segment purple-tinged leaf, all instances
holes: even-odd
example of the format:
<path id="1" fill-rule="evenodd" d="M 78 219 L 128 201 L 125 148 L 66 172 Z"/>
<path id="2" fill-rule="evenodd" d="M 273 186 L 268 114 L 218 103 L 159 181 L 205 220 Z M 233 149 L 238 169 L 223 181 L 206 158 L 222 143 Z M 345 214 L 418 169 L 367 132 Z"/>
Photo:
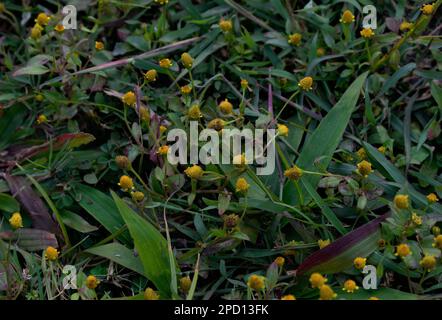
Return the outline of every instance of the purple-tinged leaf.
<path id="1" fill-rule="evenodd" d="M 46 231 L 37 229 L 30 229 L 24 228 L 13 231 L 6 231 L 0 233 L 0 239 L 10 241 L 14 244 L 23 249 L 27 251 L 36 251 L 43 250 L 50 246 L 57 248 L 58 244 L 55 235 Z"/>

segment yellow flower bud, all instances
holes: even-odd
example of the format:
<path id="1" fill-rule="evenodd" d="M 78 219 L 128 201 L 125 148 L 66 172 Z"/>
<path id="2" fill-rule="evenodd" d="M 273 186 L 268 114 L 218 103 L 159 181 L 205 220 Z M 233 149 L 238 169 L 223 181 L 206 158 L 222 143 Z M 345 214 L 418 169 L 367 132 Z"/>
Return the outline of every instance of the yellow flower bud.
<path id="1" fill-rule="evenodd" d="M 21 214 L 19 212 L 14 212 L 9 220 L 9 222 L 12 228 L 15 229 L 23 228 L 23 223 Z"/>

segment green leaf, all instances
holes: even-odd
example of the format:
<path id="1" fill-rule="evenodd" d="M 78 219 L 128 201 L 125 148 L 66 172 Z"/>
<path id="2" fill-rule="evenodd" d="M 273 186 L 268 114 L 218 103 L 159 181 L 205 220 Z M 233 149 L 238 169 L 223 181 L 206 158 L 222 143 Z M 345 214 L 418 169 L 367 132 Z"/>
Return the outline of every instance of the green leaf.
<path id="1" fill-rule="evenodd" d="M 73 212 L 66 210 L 61 210 L 60 213 L 61 218 L 64 224 L 77 231 L 83 233 L 87 233 L 92 232 L 98 230 L 98 228 L 90 224 L 84 219 L 79 215 Z"/>
<path id="2" fill-rule="evenodd" d="M 18 202 L 11 196 L 7 194 L 1 193 L 0 194 L 0 210 L 10 213 L 16 212 L 20 210 L 20 206 Z"/>
<path id="3" fill-rule="evenodd" d="M 171 298 L 171 272 L 169 262 L 169 258 L 167 241 L 159 231 L 146 220 L 141 217 L 128 206 L 118 195 L 111 191 L 112 196 L 117 207 L 121 215 L 126 223 L 130 233 L 134 241 L 135 247 L 138 253 L 144 268 L 144 273 L 147 278 L 154 283 L 156 287 L 160 292 L 161 297 Z"/>
<path id="4" fill-rule="evenodd" d="M 129 249 L 123 245 L 116 243 L 111 243 L 101 246 L 95 247 L 85 250 L 85 252 L 106 258 L 126 268 L 136 272 L 144 276 L 144 269 L 142 264 L 139 258 L 134 255 L 134 251 Z"/>

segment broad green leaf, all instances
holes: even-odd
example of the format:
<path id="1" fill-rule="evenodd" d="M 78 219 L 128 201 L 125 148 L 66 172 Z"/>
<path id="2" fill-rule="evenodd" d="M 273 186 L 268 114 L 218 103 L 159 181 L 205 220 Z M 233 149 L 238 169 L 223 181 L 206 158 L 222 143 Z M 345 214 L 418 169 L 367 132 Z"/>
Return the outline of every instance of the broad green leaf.
<path id="1" fill-rule="evenodd" d="M 85 252 L 106 258 L 116 263 L 121 265 L 126 268 L 136 272 L 144 276 L 144 269 L 142 264 L 139 258 L 134 255 L 134 251 L 118 243 L 111 243 L 96 247 L 85 250 Z"/>
<path id="2" fill-rule="evenodd" d="M 156 287 L 160 292 L 161 296 L 167 298 L 171 298 L 171 272 L 169 262 L 169 257 L 167 241 L 157 229 L 131 209 L 118 195 L 111 191 L 112 196 L 117 207 L 126 224 L 133 239 L 137 251 L 144 268 L 144 273 L 147 278 L 154 283 Z"/>
<path id="3" fill-rule="evenodd" d="M 19 203 L 11 196 L 7 194 L 1 193 L 0 194 L 0 210 L 11 213 L 19 211 L 20 207 Z"/>

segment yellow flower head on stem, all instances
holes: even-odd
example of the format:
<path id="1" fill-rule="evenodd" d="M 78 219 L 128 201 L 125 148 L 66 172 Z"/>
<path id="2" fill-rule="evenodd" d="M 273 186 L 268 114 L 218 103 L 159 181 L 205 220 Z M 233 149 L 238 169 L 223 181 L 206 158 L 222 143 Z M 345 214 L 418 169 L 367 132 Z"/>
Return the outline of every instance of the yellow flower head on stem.
<path id="1" fill-rule="evenodd" d="M 233 110 L 233 105 L 229 102 L 227 98 L 225 100 L 220 102 L 219 105 L 220 111 L 224 114 L 231 114 Z"/>
<path id="2" fill-rule="evenodd" d="M 400 25 L 399 29 L 401 30 L 399 31 L 404 31 L 402 32 L 408 31 L 413 27 L 413 23 L 408 22 L 404 20 Z"/>
<path id="3" fill-rule="evenodd" d="M 434 242 L 432 246 L 439 249 L 442 249 L 442 235 L 438 234 L 440 235 L 438 235 L 434 238 Z"/>
<path id="4" fill-rule="evenodd" d="M 31 38 L 35 40 L 40 38 L 42 34 L 43 27 L 39 24 L 37 22 L 31 30 Z"/>
<path id="5" fill-rule="evenodd" d="M 386 150 L 387 149 L 383 146 L 378 147 L 377 149 L 380 153 L 385 154 Z"/>
<path id="6" fill-rule="evenodd" d="M 240 218 L 238 215 L 234 214 L 230 214 L 228 215 L 223 215 L 224 225 L 227 229 L 231 229 L 235 228 L 238 224 L 240 220 Z"/>
<path id="7" fill-rule="evenodd" d="M 337 297 L 337 295 L 330 286 L 326 285 L 322 285 L 324 286 L 321 286 L 319 290 L 320 290 L 319 294 L 320 296 L 319 300 L 331 300 Z"/>
<path id="8" fill-rule="evenodd" d="M 157 71 L 155 69 L 151 69 L 147 71 L 144 76 L 145 76 L 145 79 L 149 82 L 155 82 L 157 79 Z"/>
<path id="9" fill-rule="evenodd" d="M 281 297 L 281 300 L 296 300 L 295 296 L 290 294 L 289 295 L 285 295 Z"/>
<path id="10" fill-rule="evenodd" d="M 408 245 L 406 244 L 400 244 L 396 247 L 396 251 L 395 255 L 400 257 L 403 258 L 411 254 L 412 253 Z"/>
<path id="11" fill-rule="evenodd" d="M 144 299 L 147 300 L 159 300 L 159 296 L 157 292 L 151 288 L 149 287 L 145 289 L 144 295 Z"/>
<path id="12" fill-rule="evenodd" d="M 50 261 L 54 261 L 58 259 L 58 257 L 59 253 L 57 249 L 51 246 L 48 246 L 45 251 L 45 258 Z"/>
<path id="13" fill-rule="evenodd" d="M 320 57 L 324 56 L 326 52 L 324 48 L 320 47 L 321 48 L 317 48 L 316 53 L 317 56 Z"/>
<path id="14" fill-rule="evenodd" d="M 213 130 L 219 131 L 223 129 L 225 124 L 225 121 L 219 118 L 216 118 L 212 120 L 208 123 L 208 128 L 211 129 L 215 129 Z"/>
<path id="15" fill-rule="evenodd" d="M 23 223 L 21 214 L 19 212 L 14 212 L 9 220 L 9 222 L 12 228 L 15 229 L 23 228 Z"/>
<path id="16" fill-rule="evenodd" d="M 285 262 L 285 258 L 281 256 L 278 256 L 274 261 L 278 267 L 283 267 L 283 266 Z"/>
<path id="17" fill-rule="evenodd" d="M 430 255 L 425 255 L 421 260 L 419 264 L 420 264 L 422 268 L 423 268 L 429 272 L 436 266 L 436 259 L 434 256 Z"/>
<path id="18" fill-rule="evenodd" d="M 219 26 L 223 32 L 229 32 L 231 31 L 233 26 L 232 25 L 232 21 L 230 20 L 226 20 L 222 18 L 219 22 Z"/>
<path id="19" fill-rule="evenodd" d="M 302 177 L 303 173 L 303 170 L 297 166 L 295 164 L 294 166 L 284 171 L 284 176 L 291 180 L 295 180 L 294 181 L 298 180 Z"/>
<path id="20" fill-rule="evenodd" d="M 302 35 L 299 33 L 295 33 L 288 36 L 288 43 L 294 45 L 299 46 L 301 42 L 302 38 Z"/>
<path id="21" fill-rule="evenodd" d="M 283 124 L 277 124 L 277 130 L 279 135 L 284 136 L 288 136 L 289 132 L 289 130 L 287 126 Z"/>
<path id="22" fill-rule="evenodd" d="M 100 51 L 104 49 L 104 43 L 100 41 L 95 41 L 95 49 L 98 51 Z"/>
<path id="23" fill-rule="evenodd" d="M 312 273 L 309 279 L 309 281 L 311 285 L 312 288 L 319 288 L 323 286 L 328 280 L 328 279 L 324 277 L 319 273 Z"/>
<path id="24" fill-rule="evenodd" d="M 374 31 L 370 28 L 364 28 L 360 31 L 360 35 L 364 38 L 368 39 L 371 38 L 375 35 Z"/>
<path id="25" fill-rule="evenodd" d="M 426 196 L 428 202 L 431 204 L 439 201 L 439 200 L 436 194 L 435 193 L 431 193 Z"/>
<path id="26" fill-rule="evenodd" d="M 139 202 L 143 201 L 145 196 L 143 192 L 139 191 L 135 191 L 137 192 L 132 192 L 131 195 L 134 201 Z"/>
<path id="27" fill-rule="evenodd" d="M 150 114 L 149 109 L 143 106 L 140 106 L 139 111 L 139 116 L 141 120 L 145 121 L 149 121 L 150 119 Z"/>
<path id="28" fill-rule="evenodd" d="M 359 289 L 359 288 L 356 284 L 356 282 L 350 279 L 346 281 L 345 280 L 343 290 L 347 292 L 348 293 L 352 293 Z"/>
<path id="29" fill-rule="evenodd" d="M 192 281 L 191 280 L 189 276 L 184 277 L 180 278 L 179 282 L 180 284 L 180 289 L 185 293 L 187 293 L 189 290 L 191 286 Z"/>
<path id="30" fill-rule="evenodd" d="M 397 194 L 394 198 L 394 202 L 395 206 L 399 209 L 408 209 L 409 205 L 409 196 L 407 195 Z"/>
<path id="31" fill-rule="evenodd" d="M 265 287 L 265 277 L 253 274 L 249 277 L 249 278 L 247 282 L 247 286 L 253 290 L 256 291 L 260 291 L 264 289 Z"/>
<path id="32" fill-rule="evenodd" d="M 189 85 L 185 85 L 181 87 L 180 86 L 180 90 L 183 95 L 187 95 L 191 93 L 192 89 Z"/>
<path id="33" fill-rule="evenodd" d="M 169 150 L 169 146 L 165 145 L 164 146 L 160 146 L 157 152 L 158 154 L 163 155 L 167 155 L 167 154 Z"/>
<path id="34" fill-rule="evenodd" d="M 122 96 L 122 100 L 125 105 L 131 106 L 135 106 L 136 104 L 136 96 L 134 92 L 133 91 L 129 91 Z"/>
<path id="35" fill-rule="evenodd" d="M 298 86 L 302 89 L 306 91 L 312 90 L 313 80 L 313 78 L 309 76 L 305 77 L 299 81 Z"/>
<path id="36" fill-rule="evenodd" d="M 358 158 L 362 160 L 367 159 L 367 154 L 364 148 L 360 148 L 356 153 L 358 157 Z"/>
<path id="37" fill-rule="evenodd" d="M 349 10 L 345 10 L 342 15 L 340 20 L 339 21 L 344 24 L 350 24 L 355 21 L 355 17 L 351 11 Z"/>
<path id="38" fill-rule="evenodd" d="M 184 172 L 189 178 L 198 180 L 199 179 L 203 176 L 204 171 L 203 170 L 200 166 L 196 165 L 194 165 L 184 170 Z"/>
<path id="39" fill-rule="evenodd" d="M 317 242 L 320 249 L 322 249 L 329 245 L 331 243 L 329 239 L 324 240 L 320 239 Z"/>
<path id="40" fill-rule="evenodd" d="M 246 193 L 248 190 L 250 186 L 247 182 L 247 180 L 243 178 L 238 178 L 238 180 L 236 182 L 235 189 L 236 187 L 236 192 L 241 193 Z"/>
<path id="41" fill-rule="evenodd" d="M 42 26 L 46 26 L 51 18 L 51 17 L 44 13 L 40 13 L 35 20 L 36 23 Z"/>
<path id="42" fill-rule="evenodd" d="M 361 257 L 356 257 L 353 262 L 355 268 L 359 270 L 363 269 L 365 267 L 366 263 L 366 260 L 368 259 Z"/>
<path id="43" fill-rule="evenodd" d="M 134 189 L 133 179 L 126 175 L 122 175 L 124 176 L 121 176 L 118 184 L 121 188 L 122 190 L 127 192 L 128 191 Z"/>
<path id="44" fill-rule="evenodd" d="M 422 13 L 425 15 L 431 15 L 434 11 L 434 3 L 432 4 L 424 4 L 421 8 Z"/>
<path id="45" fill-rule="evenodd" d="M 59 33 L 61 33 L 65 31 L 65 27 L 61 24 L 57 24 L 54 28 L 55 31 Z"/>
<path id="46" fill-rule="evenodd" d="M 127 156 L 121 155 L 119 155 L 115 157 L 115 161 L 117 165 L 120 169 L 128 169 L 130 165 L 130 161 Z"/>
<path id="47" fill-rule="evenodd" d="M 357 172 L 362 176 L 365 178 L 368 177 L 369 174 L 373 172 L 371 163 L 365 160 L 364 160 L 357 164 Z"/>
<path id="48" fill-rule="evenodd" d="M 100 282 L 95 276 L 91 275 L 89 275 L 86 280 L 86 284 L 87 288 L 92 289 L 98 288 L 97 287 Z"/>
<path id="49" fill-rule="evenodd" d="M 181 61 L 184 67 L 188 69 L 190 69 L 192 67 L 193 63 L 193 59 L 189 53 L 186 52 L 181 55 Z"/>
<path id="50" fill-rule="evenodd" d="M 240 84 L 241 88 L 244 90 L 248 88 L 248 81 L 245 79 L 241 79 Z"/>
<path id="51" fill-rule="evenodd" d="M 417 226 L 423 225 L 422 224 L 422 217 L 421 217 L 414 212 L 412 213 L 412 217 L 411 219 L 413 223 Z"/>
<path id="52" fill-rule="evenodd" d="M 188 117 L 192 120 L 197 120 L 202 117 L 202 113 L 201 113 L 199 105 L 195 104 L 196 105 L 191 106 L 188 111 Z"/>
<path id="53" fill-rule="evenodd" d="M 167 58 L 163 58 L 165 59 L 161 59 L 159 62 L 160 67 L 167 69 L 169 69 L 173 64 L 171 60 Z"/>
<path id="54" fill-rule="evenodd" d="M 163 125 L 162 126 L 161 124 L 159 129 L 161 134 L 162 134 L 167 131 L 167 127 Z"/>
<path id="55" fill-rule="evenodd" d="M 43 114 L 42 114 L 38 116 L 36 122 L 39 125 L 43 123 L 46 123 L 47 121 L 47 117 Z"/>
<path id="56" fill-rule="evenodd" d="M 155 4 L 156 3 L 160 5 L 164 5 L 168 4 L 169 0 L 155 0 Z"/>

